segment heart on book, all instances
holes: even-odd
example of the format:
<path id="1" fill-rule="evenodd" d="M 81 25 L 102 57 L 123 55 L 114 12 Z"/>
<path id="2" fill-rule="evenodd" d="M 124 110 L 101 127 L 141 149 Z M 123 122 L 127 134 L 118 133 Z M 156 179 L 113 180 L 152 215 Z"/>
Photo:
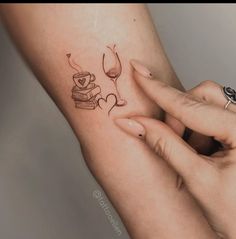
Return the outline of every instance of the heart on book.
<path id="1" fill-rule="evenodd" d="M 109 115 L 111 111 L 117 104 L 117 96 L 115 94 L 111 93 L 106 96 L 106 98 L 100 98 L 98 101 L 98 106 L 103 110 L 107 112 L 108 114 Z"/>

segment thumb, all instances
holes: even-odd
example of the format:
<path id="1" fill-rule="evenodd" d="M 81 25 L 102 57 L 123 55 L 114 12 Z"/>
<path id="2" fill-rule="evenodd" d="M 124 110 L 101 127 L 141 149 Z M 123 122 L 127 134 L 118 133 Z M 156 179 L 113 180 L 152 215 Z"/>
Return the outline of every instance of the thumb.
<path id="1" fill-rule="evenodd" d="M 185 183 L 189 184 L 192 181 L 196 181 L 196 176 L 197 178 L 202 168 L 205 171 L 209 164 L 202 158 L 181 138 L 169 127 L 164 123 L 160 121 L 153 119 L 145 117 L 141 117 L 137 116 L 130 119 L 116 119 L 115 121 L 118 126 L 128 133 L 132 135 L 143 139 L 152 150 L 161 157 L 169 163 L 184 179 Z"/>

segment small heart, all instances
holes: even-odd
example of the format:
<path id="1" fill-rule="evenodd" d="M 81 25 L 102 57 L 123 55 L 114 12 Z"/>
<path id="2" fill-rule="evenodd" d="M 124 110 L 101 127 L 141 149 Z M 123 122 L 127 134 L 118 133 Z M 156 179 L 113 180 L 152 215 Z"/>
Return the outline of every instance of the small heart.
<path id="1" fill-rule="evenodd" d="M 78 82 L 83 86 L 86 80 L 85 78 L 81 78 L 83 79 L 78 79 Z"/>
<path id="2" fill-rule="evenodd" d="M 117 98 L 115 94 L 111 93 L 112 94 L 109 94 L 105 97 L 107 98 L 100 98 L 98 101 L 98 105 L 101 109 L 106 111 L 108 114 L 109 115 L 111 111 L 117 104 Z"/>

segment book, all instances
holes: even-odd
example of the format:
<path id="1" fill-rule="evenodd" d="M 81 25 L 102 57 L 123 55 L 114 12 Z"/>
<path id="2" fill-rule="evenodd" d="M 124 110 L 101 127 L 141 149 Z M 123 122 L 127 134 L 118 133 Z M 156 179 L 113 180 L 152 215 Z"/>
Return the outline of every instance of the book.
<path id="1" fill-rule="evenodd" d="M 97 101 L 91 100 L 93 101 L 75 101 L 75 106 L 76 108 L 89 109 L 95 109 L 97 106 Z"/>
<path id="2" fill-rule="evenodd" d="M 85 89 L 83 90 L 77 88 L 79 87 L 74 87 L 72 90 L 72 98 L 75 100 L 83 101 L 87 101 L 101 92 L 101 90 L 100 86 L 94 86 L 94 88 Z"/>

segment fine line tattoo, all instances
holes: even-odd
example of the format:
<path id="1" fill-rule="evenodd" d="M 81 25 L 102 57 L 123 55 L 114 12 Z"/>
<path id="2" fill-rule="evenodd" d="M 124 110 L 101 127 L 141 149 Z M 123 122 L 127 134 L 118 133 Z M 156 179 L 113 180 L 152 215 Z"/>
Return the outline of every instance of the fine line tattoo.
<path id="1" fill-rule="evenodd" d="M 109 116 L 111 111 L 116 105 L 117 107 L 117 98 L 115 94 L 113 93 L 111 93 L 107 95 L 105 99 L 104 98 L 100 98 L 98 101 L 98 105 L 100 108 L 101 109 L 106 109 L 107 107 L 107 110 L 106 110 Z"/>
<path id="2" fill-rule="evenodd" d="M 112 109 L 116 106 L 124 106 L 127 104 L 126 100 L 122 99 L 117 85 L 117 81 L 120 76 L 122 71 L 122 67 L 120 59 L 115 49 L 116 45 L 113 45 L 113 47 L 106 46 L 112 53 L 115 58 L 115 65 L 106 71 L 105 68 L 105 53 L 103 54 L 102 63 L 102 67 L 105 74 L 114 83 L 115 89 L 115 93 L 110 93 L 104 98 L 102 97 L 101 92 L 101 87 L 95 83 L 96 77 L 94 74 L 84 70 L 80 65 L 75 62 L 71 56 L 71 53 L 66 54 L 68 61 L 69 66 L 77 72 L 73 76 L 74 85 L 72 88 L 72 99 L 74 100 L 76 108 L 92 110 L 96 109 L 97 105 L 101 109 L 107 112 L 108 116 Z"/>
<path id="3" fill-rule="evenodd" d="M 115 49 L 116 48 L 116 44 L 115 46 L 114 44 L 112 48 L 108 46 L 107 47 L 112 53 L 115 59 L 115 64 L 113 67 L 106 71 L 105 68 L 105 52 L 103 55 L 103 59 L 102 64 L 104 73 L 108 76 L 113 83 L 114 83 L 117 97 L 117 106 L 122 106 L 126 105 L 127 102 L 123 99 L 121 97 L 118 89 L 117 82 L 117 81 L 120 76 L 122 71 L 122 67 L 120 59 L 118 55 L 118 54 Z"/>
<path id="4" fill-rule="evenodd" d="M 97 103 L 99 98 L 101 98 L 101 90 L 100 86 L 96 85 L 94 82 L 96 79 L 95 75 L 87 71 L 85 71 L 77 64 L 71 59 L 71 53 L 67 54 L 68 60 L 69 65 L 75 70 L 78 72 L 73 75 L 73 80 L 75 84 L 72 89 L 72 98 L 74 99 L 75 105 L 76 108 L 89 109 L 91 110 L 96 108 L 98 104 Z"/>

